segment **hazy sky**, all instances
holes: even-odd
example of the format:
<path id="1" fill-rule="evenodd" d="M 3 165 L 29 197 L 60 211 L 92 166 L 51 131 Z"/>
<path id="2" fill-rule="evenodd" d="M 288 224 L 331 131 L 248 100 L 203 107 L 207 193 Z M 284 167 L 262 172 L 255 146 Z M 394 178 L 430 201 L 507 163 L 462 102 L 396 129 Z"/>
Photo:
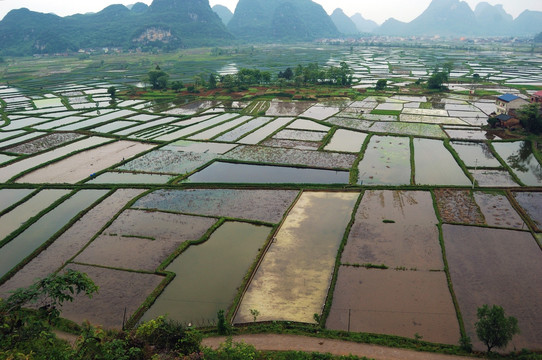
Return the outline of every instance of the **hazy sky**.
<path id="1" fill-rule="evenodd" d="M 349 17 L 358 11 L 365 17 L 380 23 L 391 17 L 404 21 L 411 21 L 426 9 L 432 0 L 313 0 L 322 5 L 327 12 L 331 13 L 335 8 L 341 7 Z M 0 18 L 4 17 L 6 13 L 13 9 L 24 7 L 34 11 L 45 12 L 51 12 L 63 16 L 70 15 L 76 13 L 96 12 L 111 4 L 132 4 L 139 1 L 150 4 L 153 0 L 0 0 Z M 542 11 L 542 0 L 485 0 L 492 4 L 503 4 L 506 11 L 516 17 L 525 9 Z M 221 4 L 227 6 L 233 13 L 238 0 L 210 0 L 210 5 Z M 480 0 L 465 0 L 473 9 Z"/>

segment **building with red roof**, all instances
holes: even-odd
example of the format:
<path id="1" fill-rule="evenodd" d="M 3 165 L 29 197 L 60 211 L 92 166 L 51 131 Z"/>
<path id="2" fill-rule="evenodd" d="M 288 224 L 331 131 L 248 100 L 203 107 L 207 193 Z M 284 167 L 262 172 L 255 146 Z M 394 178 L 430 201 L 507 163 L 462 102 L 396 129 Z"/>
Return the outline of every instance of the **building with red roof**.
<path id="1" fill-rule="evenodd" d="M 537 103 L 542 104 L 542 91 L 539 91 L 535 93 L 531 96 L 531 103 Z"/>

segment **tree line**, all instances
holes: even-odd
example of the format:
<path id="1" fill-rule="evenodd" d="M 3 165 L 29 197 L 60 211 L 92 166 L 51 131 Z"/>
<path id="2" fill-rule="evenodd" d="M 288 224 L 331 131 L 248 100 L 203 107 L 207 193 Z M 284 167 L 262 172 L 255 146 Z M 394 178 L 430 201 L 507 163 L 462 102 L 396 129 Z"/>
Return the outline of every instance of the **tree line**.
<path id="1" fill-rule="evenodd" d="M 330 85 L 347 86 L 352 84 L 353 78 L 353 71 L 348 64 L 342 62 L 337 66 L 321 66 L 316 63 L 312 63 L 305 66 L 301 64 L 294 68 L 289 67 L 278 73 L 275 78 L 270 71 L 264 71 L 256 69 L 241 68 L 237 73 L 222 75 L 215 74 L 203 75 L 196 75 L 193 80 L 193 83 L 187 86 L 188 91 L 193 90 L 198 86 L 202 86 L 208 89 L 213 89 L 220 87 L 232 90 L 236 89 L 241 90 L 247 89 L 248 86 L 269 85 L 276 85 L 280 86 L 293 85 L 297 86 L 312 85 Z M 179 91 L 185 87 L 183 81 L 169 81 L 170 76 L 158 66 L 146 75 L 144 82 L 150 84 L 153 89 L 158 90 L 165 90 L 170 89 L 175 91 Z"/>

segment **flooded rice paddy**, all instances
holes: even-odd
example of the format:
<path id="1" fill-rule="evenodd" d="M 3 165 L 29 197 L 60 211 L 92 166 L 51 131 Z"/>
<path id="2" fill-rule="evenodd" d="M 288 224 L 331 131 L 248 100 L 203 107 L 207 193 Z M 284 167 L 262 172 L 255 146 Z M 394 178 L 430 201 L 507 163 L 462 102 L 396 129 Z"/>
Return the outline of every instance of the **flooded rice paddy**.
<path id="1" fill-rule="evenodd" d="M 153 305 L 144 315 L 143 320 L 149 320 L 161 315 L 166 315 L 176 321 L 203 326 L 214 323 L 218 310 L 225 310 L 230 306 L 245 275 L 270 234 L 271 228 L 236 222 L 227 222 L 222 225 L 202 244 L 191 246 L 164 270 L 177 274 L 175 278 L 162 293 Z"/>
<path id="2" fill-rule="evenodd" d="M 65 267 L 84 271 L 101 287 L 94 299 L 78 298 L 63 308 L 63 316 L 79 323 L 86 319 L 109 328 L 122 328 L 124 310 L 137 321 L 167 314 L 170 318 L 197 326 L 215 325 L 217 310 L 229 310 L 232 323 L 254 322 L 250 309 L 260 311 L 257 321 L 289 321 L 313 323 L 326 305 L 330 311 L 324 325 L 331 329 L 394 335 L 456 345 L 460 335 L 458 315 L 472 339 L 477 305 L 496 302 L 520 320 L 521 333 L 509 348 L 541 349 L 540 309 L 542 286 L 536 276 L 541 270 L 540 146 L 524 141 L 507 141 L 481 127 L 495 108 L 495 98 L 446 93 L 436 96 L 409 94 L 375 96 L 360 92 L 356 101 L 339 98 L 328 101 L 286 101 L 269 98 L 243 101 L 198 99 L 193 96 L 159 103 L 136 98 L 121 100 L 110 106 L 107 86 L 127 83 L 108 78 L 101 81 L 84 81 L 76 85 L 56 80 L 51 88 L 26 94 L 24 90 L 0 86 L 1 111 L 0 137 L 0 296 Z M 389 49 L 358 49 L 353 53 L 335 54 L 353 66 L 358 87 L 371 87 L 379 77 L 394 78 L 405 61 L 413 66 L 403 75 L 413 81 L 431 71 L 434 61 Z M 506 56 L 494 52 L 485 65 L 503 84 L 527 80 L 542 81 L 538 75 L 499 67 L 493 58 Z M 479 70 L 474 64 L 453 72 L 451 78 Z M 332 302 L 326 304 L 332 278 L 337 277 Z M 334 271 L 341 242 L 345 242 L 338 272 Z M 501 85 L 489 91 L 519 93 Z M 175 276 L 168 285 L 163 271 Z M 252 275 L 247 273 L 262 256 Z M 136 312 L 143 303 L 154 305 Z M 454 311 L 454 295 L 460 312 Z"/>
<path id="3" fill-rule="evenodd" d="M 345 171 L 341 171 L 275 166 L 251 165 L 245 164 L 216 162 L 190 177 L 184 182 L 197 183 L 229 183 L 270 184 L 349 184 L 349 172 Z"/>
<path id="4" fill-rule="evenodd" d="M 336 256 L 346 226 L 359 194 L 355 193 L 330 193 L 304 192 L 289 213 L 273 239 L 271 244 L 249 285 L 243 297 L 234 321 L 236 323 L 247 323 L 252 321 L 251 308 L 260 311 L 259 318 L 264 321 L 279 320 L 314 323 L 314 314 L 321 314 L 330 283 Z"/>

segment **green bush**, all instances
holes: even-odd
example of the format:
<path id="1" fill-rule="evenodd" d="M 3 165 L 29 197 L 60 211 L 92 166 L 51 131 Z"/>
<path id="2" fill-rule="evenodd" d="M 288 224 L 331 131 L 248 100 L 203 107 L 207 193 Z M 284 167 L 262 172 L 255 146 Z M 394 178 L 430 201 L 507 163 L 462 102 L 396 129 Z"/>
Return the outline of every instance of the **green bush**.
<path id="1" fill-rule="evenodd" d="M 171 320 L 166 320 L 164 316 L 160 316 L 157 318 L 144 323 L 135 330 L 134 335 L 135 340 L 154 346 L 157 350 L 174 351 L 180 354 L 185 355 L 200 351 L 202 338 L 202 334 L 196 330 L 185 328 L 180 324 Z"/>

